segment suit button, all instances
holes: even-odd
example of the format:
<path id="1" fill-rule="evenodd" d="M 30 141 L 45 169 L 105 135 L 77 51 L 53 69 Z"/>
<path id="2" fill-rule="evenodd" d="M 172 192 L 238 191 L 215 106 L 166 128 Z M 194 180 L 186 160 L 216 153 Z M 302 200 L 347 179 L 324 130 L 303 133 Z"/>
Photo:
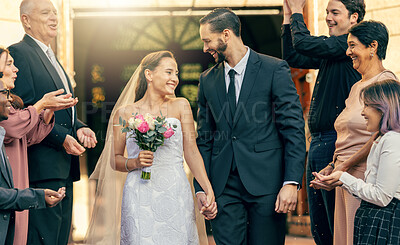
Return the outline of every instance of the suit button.
<path id="1" fill-rule="evenodd" d="M 5 215 L 3 215 L 3 217 L 6 221 L 8 218 L 8 217 L 5 213 Z"/>
<path id="2" fill-rule="evenodd" d="M 233 136 L 232 139 L 233 141 L 237 140 L 236 136 Z"/>

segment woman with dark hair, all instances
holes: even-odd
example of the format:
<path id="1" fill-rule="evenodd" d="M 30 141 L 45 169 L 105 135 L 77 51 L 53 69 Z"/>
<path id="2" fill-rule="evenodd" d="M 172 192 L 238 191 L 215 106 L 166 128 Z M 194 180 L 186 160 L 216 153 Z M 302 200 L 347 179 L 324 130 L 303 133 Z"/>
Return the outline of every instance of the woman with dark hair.
<path id="1" fill-rule="evenodd" d="M 152 52 L 145 56 L 121 94 L 112 112 L 107 131 L 106 143 L 95 170 L 91 178 L 97 178 L 98 182 L 95 205 L 87 236 L 87 244 L 199 244 L 196 225 L 192 193 L 183 168 L 183 154 L 192 173 L 203 189 L 207 197 L 207 208 L 203 213 L 206 219 L 212 219 L 216 216 L 217 208 L 212 187 L 208 179 L 202 158 L 197 147 L 195 137 L 194 122 L 189 102 L 183 98 L 174 98 L 175 90 L 179 82 L 177 63 L 171 52 L 167 51 Z M 167 123 L 177 126 L 173 136 L 165 140 L 164 145 L 159 147 L 156 152 L 146 151 L 141 151 L 130 133 L 122 133 L 119 118 L 127 119 L 136 113 L 144 115 L 148 113 L 154 117 L 165 116 Z M 118 190 L 118 181 L 123 180 L 125 176 L 113 175 L 111 168 L 127 174 L 122 196 Z M 141 181 L 141 168 L 151 166 L 151 180 Z M 116 223 L 121 216 L 120 224 Z M 104 200 L 111 200 L 107 204 Z M 104 215 L 105 211 L 110 214 Z"/>
<path id="2" fill-rule="evenodd" d="M 21 98 L 9 92 L 8 95 L 12 99 L 10 111 L 8 119 L 0 122 L 0 124 L 6 131 L 4 142 L 5 148 L 12 170 L 15 188 L 24 189 L 29 187 L 27 147 L 40 142 L 50 133 L 54 125 L 54 111 L 67 108 L 76 104 L 77 100 L 71 98 L 71 95 L 61 95 L 64 90 L 60 90 L 48 93 L 39 101 L 35 105 L 25 108 Z M 13 59 L 7 49 L 0 48 L 0 72 L 2 72 L 1 82 L 8 91 L 14 88 L 14 83 L 17 76 L 18 69 L 14 66 Z M 27 245 L 28 217 L 30 211 L 26 210 L 21 212 L 17 212 L 15 218 L 15 228 L 14 245 Z"/>
<path id="3" fill-rule="evenodd" d="M 387 244 L 400 244 L 400 158 L 400 152 L 398 148 L 400 144 L 400 84 L 394 80 L 385 80 L 385 81 L 374 83 L 361 90 L 360 99 L 364 104 L 364 108 L 362 114 L 366 121 L 367 130 L 372 133 L 378 131 L 379 136 L 374 142 L 368 157 L 364 180 L 355 177 L 346 172 L 341 171 L 337 171 L 328 176 L 316 175 L 320 180 L 329 184 L 337 182 L 345 189 L 362 200 L 360 206 L 355 214 L 354 233 L 354 244 L 376 244 L 380 245 Z"/>
<path id="4" fill-rule="evenodd" d="M 386 26 L 383 23 L 375 21 L 362 21 L 352 27 L 349 31 L 347 55 L 352 58 L 354 68 L 362 75 L 362 79 L 353 85 L 348 97 L 345 102 L 346 107 L 337 118 L 335 122 L 335 129 L 337 133 L 336 147 L 332 164 L 320 172 L 324 175 L 328 175 L 332 172 L 341 171 L 345 171 L 356 178 L 363 179 L 366 167 L 366 158 L 373 141 L 371 137 L 371 132 L 367 130 L 364 119 L 361 115 L 363 107 L 359 99 L 360 91 L 367 86 L 386 79 L 397 79 L 393 72 L 386 70 L 383 66 L 382 61 L 385 57 L 389 36 Z M 356 198 L 346 190 L 340 188 L 336 188 L 334 228 L 334 244 L 341 245 L 349 245 L 353 244 L 353 234 L 355 213 L 360 204 L 360 200 Z M 321 183 L 314 181 L 312 183 L 315 187 L 319 187 L 330 190 L 339 183 L 326 187 L 321 187 Z M 355 153 L 360 151 L 364 152 L 358 161 L 354 161 L 350 160 Z M 362 146 L 369 142 L 365 147 Z"/>

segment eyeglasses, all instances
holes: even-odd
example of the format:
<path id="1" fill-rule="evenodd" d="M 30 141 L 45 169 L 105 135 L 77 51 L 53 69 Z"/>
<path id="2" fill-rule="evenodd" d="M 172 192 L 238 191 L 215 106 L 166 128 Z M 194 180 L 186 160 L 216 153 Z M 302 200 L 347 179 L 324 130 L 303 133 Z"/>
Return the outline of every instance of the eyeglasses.
<path id="1" fill-rule="evenodd" d="M 0 90 L 0 93 L 5 95 L 7 99 L 7 101 L 10 97 L 10 90 L 8 89 L 2 89 L 4 90 Z"/>

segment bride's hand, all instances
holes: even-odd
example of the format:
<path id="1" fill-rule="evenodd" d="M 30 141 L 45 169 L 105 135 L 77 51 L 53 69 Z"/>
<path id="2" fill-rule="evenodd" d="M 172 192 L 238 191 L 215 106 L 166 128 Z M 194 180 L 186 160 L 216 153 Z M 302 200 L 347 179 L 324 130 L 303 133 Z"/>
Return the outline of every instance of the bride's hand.
<path id="1" fill-rule="evenodd" d="M 145 151 L 141 151 L 136 159 L 135 164 L 135 169 L 143 168 L 144 167 L 148 167 L 152 166 L 154 156 L 153 152 L 144 150 Z"/>
<path id="2" fill-rule="evenodd" d="M 208 194 L 206 194 L 203 192 L 197 192 L 196 195 L 198 201 L 198 205 L 200 212 L 207 220 L 214 219 L 217 213 L 217 204 L 216 204 L 214 195 L 212 192 Z"/>

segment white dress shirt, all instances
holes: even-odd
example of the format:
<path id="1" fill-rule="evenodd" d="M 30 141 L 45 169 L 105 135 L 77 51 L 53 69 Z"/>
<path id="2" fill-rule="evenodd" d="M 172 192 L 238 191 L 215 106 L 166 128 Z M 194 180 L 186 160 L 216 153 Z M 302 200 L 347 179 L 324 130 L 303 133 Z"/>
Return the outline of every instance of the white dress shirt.
<path id="1" fill-rule="evenodd" d="M 364 175 L 366 180 L 364 181 L 344 172 L 340 178 L 340 181 L 343 182 L 343 187 L 349 191 L 352 194 L 370 203 L 383 207 L 387 206 L 392 200 L 394 198 L 400 199 L 400 148 L 400 133 L 392 131 L 390 131 L 375 140 L 367 159 L 367 167 Z"/>
<path id="2" fill-rule="evenodd" d="M 243 58 L 237 63 L 235 67 L 230 67 L 228 63 L 225 60 L 224 62 L 225 84 L 226 82 L 226 92 L 228 93 L 229 86 L 230 82 L 229 72 L 231 69 L 235 70 L 236 74 L 235 75 L 235 87 L 236 103 L 237 103 L 239 98 L 240 92 L 242 86 L 246 68 L 247 64 L 249 58 L 250 50 L 246 45 L 247 51 Z"/>

